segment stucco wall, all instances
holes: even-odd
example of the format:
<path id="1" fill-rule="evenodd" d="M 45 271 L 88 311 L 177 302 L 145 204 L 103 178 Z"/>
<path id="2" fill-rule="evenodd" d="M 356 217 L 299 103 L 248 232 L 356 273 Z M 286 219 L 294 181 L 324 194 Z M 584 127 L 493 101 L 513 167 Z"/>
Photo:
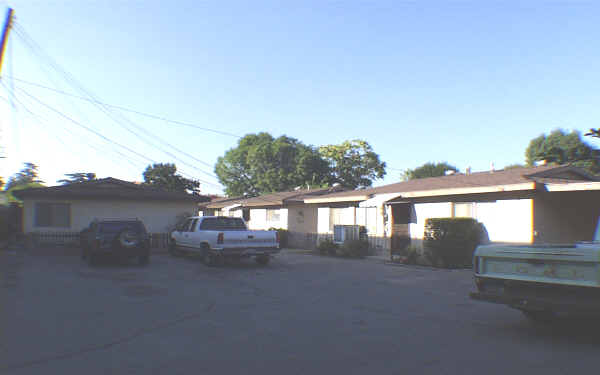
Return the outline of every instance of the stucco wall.
<path id="1" fill-rule="evenodd" d="M 447 202 L 442 203 L 428 203 L 416 204 L 414 205 L 416 216 L 416 223 L 409 224 L 411 238 L 418 239 L 423 239 L 424 231 L 424 225 L 427 218 L 437 218 L 452 217 L 452 204 Z"/>
<path id="2" fill-rule="evenodd" d="M 55 200 L 24 200 L 24 229 L 26 233 L 35 232 L 77 232 L 87 227 L 92 220 L 108 218 L 138 218 L 143 221 L 148 231 L 152 233 L 159 233 L 166 232 L 169 227 L 175 224 L 178 215 L 186 213 L 198 215 L 198 205 L 193 202 L 168 202 L 160 201 L 152 202 L 130 201 L 89 201 L 79 200 L 75 201 Z M 70 203 L 71 223 L 70 227 L 34 227 L 34 207 L 36 202 Z"/>
<path id="3" fill-rule="evenodd" d="M 579 241 L 589 241 L 593 240 L 594 235 L 600 211 L 600 192 L 596 191 L 580 191 L 578 192 L 552 192 L 540 193 L 534 200 L 534 228 L 537 234 L 535 238 L 535 242 L 542 243 L 571 243 Z"/>
<path id="4" fill-rule="evenodd" d="M 268 220 L 267 215 L 267 209 L 250 209 L 250 220 L 248 224 L 249 228 L 253 230 L 266 230 L 270 228 L 275 228 L 288 229 L 288 208 L 276 209 L 279 213 L 279 220 Z"/>
<path id="5" fill-rule="evenodd" d="M 291 206 L 288 206 L 288 230 L 290 231 L 302 233 L 317 233 L 317 219 L 318 221 L 317 207 L 313 205 L 295 205 Z"/>
<path id="6" fill-rule="evenodd" d="M 490 202 L 476 203 L 474 209 L 475 218 L 484 224 L 488 232 L 489 237 L 491 242 L 526 243 L 532 243 L 533 239 L 533 199 L 518 199 L 516 200 L 499 200 L 495 202 Z"/>

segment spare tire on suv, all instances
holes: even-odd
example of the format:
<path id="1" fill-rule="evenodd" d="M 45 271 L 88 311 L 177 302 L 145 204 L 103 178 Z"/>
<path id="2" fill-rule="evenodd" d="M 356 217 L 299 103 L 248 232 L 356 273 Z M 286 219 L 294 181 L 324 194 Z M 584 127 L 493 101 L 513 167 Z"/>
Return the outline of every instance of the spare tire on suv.
<path id="1" fill-rule="evenodd" d="M 82 253 L 82 258 L 87 259 L 96 259 L 101 256 L 106 255 L 112 255 L 122 259 L 137 258 L 140 265 L 149 263 L 150 249 L 150 238 L 143 223 L 139 220 L 96 220 L 91 223 L 89 227 L 85 229 L 81 232 Z"/>

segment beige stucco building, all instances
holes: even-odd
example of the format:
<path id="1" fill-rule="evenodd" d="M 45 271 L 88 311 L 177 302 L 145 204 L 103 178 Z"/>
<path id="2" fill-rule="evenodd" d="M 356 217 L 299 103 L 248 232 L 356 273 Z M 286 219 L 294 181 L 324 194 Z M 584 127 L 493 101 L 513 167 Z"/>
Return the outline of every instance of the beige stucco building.
<path id="1" fill-rule="evenodd" d="M 142 220 L 149 233 L 165 233 L 172 229 L 178 219 L 186 215 L 196 215 L 198 211 L 198 203 L 208 201 L 207 197 L 180 193 L 168 192 L 149 187 L 112 178 L 107 178 L 86 182 L 76 183 L 60 186 L 26 189 L 15 192 L 16 196 L 23 201 L 23 228 L 25 233 L 63 233 L 79 232 L 90 224 L 94 219 L 131 219 L 136 218 Z"/>
<path id="2" fill-rule="evenodd" d="M 452 175 L 408 181 L 369 189 L 342 192 L 306 198 L 304 203 L 317 207 L 318 234 L 322 237 L 332 236 L 334 225 L 364 225 L 373 246 L 383 251 L 404 247 L 409 243 L 420 247 L 424 234 L 424 226 L 427 219 L 449 217 L 472 217 L 485 225 L 491 242 L 532 243 L 536 242 L 561 243 L 592 239 L 600 210 L 600 181 L 579 169 L 568 166 L 542 166 L 530 168 L 521 168 Z"/>

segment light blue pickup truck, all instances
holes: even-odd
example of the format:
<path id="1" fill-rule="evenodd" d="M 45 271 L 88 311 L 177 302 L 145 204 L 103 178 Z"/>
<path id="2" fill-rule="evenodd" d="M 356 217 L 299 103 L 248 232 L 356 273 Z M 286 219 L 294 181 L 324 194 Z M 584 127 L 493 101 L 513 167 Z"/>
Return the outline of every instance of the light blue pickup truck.
<path id="1" fill-rule="evenodd" d="M 600 317 L 600 221 L 593 241 L 568 245 L 533 245 L 529 246 L 487 245 L 478 246 L 474 254 L 474 275 L 477 291 L 470 294 L 471 299 L 503 304 L 521 310 L 528 318 L 538 321 L 549 321 L 557 315 L 594 315 Z"/>

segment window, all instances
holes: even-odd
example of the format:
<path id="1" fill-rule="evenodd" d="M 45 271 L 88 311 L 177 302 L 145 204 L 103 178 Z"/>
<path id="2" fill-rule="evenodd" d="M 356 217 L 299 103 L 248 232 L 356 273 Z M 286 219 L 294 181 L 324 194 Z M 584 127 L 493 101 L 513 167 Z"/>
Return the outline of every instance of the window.
<path id="1" fill-rule="evenodd" d="M 278 209 L 267 209 L 267 221 L 270 222 L 275 222 L 273 221 L 279 222 L 280 220 L 280 210 Z"/>
<path id="2" fill-rule="evenodd" d="M 193 222 L 192 220 L 190 227 L 186 230 L 189 232 L 194 232 L 196 228 L 196 225 L 198 221 L 198 219 L 193 219 Z"/>
<path id="3" fill-rule="evenodd" d="M 222 217 L 208 218 L 203 219 L 200 225 L 200 229 L 205 230 L 219 230 L 217 231 L 226 230 L 247 230 L 243 220 L 240 218 Z"/>
<path id="4" fill-rule="evenodd" d="M 66 228 L 70 227 L 71 220 L 70 217 L 70 204 L 66 203 L 51 203 L 39 202 L 35 204 L 35 210 L 34 221 L 36 227 L 62 227 Z"/>
<path id="5" fill-rule="evenodd" d="M 242 217 L 246 222 L 250 221 L 250 209 L 243 209 L 242 213 Z"/>

